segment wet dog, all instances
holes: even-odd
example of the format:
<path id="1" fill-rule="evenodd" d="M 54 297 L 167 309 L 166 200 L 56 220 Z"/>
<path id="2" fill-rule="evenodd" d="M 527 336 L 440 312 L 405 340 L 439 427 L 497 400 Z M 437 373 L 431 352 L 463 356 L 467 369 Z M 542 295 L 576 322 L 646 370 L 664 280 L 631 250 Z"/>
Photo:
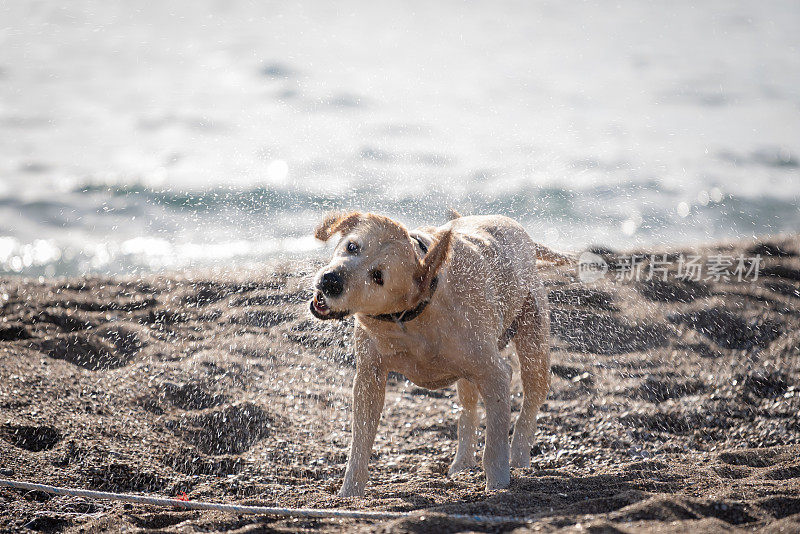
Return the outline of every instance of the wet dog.
<path id="1" fill-rule="evenodd" d="M 534 242 L 521 225 L 504 216 L 456 216 L 441 228 L 426 227 L 410 231 L 396 221 L 373 213 L 330 214 L 316 230 L 316 238 L 326 241 L 336 234 L 342 235 L 331 261 L 316 274 L 310 311 L 318 320 L 341 319 L 354 314 L 356 370 L 353 386 L 352 443 L 340 496 L 363 495 L 368 476 L 368 463 L 383 406 L 388 372 L 399 372 L 421 388 L 438 389 L 455 383 L 463 410 L 459 416 L 457 451 L 449 473 L 474 467 L 479 398 L 483 400 L 487 418 L 483 460 L 487 491 L 507 487 L 510 481 L 510 466 L 528 467 L 537 411 L 546 398 L 550 383 L 549 320 L 546 291 L 537 276 L 536 259 L 562 264 L 571 260 Z M 509 448 L 511 366 L 500 352 L 512 340 L 519 360 L 524 399 Z"/>

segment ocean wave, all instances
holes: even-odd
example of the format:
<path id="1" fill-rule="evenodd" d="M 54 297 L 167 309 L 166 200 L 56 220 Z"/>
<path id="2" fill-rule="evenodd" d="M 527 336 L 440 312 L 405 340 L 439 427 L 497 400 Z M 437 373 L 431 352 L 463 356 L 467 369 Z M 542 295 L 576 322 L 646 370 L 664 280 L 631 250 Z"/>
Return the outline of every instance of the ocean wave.
<path id="1" fill-rule="evenodd" d="M 113 214 L 143 212 L 145 206 L 158 206 L 178 212 L 190 212 L 196 220 L 209 213 L 249 216 L 301 213 L 310 215 L 339 210 L 375 211 L 404 218 L 415 224 L 441 220 L 448 209 L 454 208 L 464 213 L 479 214 L 501 213 L 524 221 L 539 220 L 555 220 L 580 224 L 584 223 L 613 224 L 632 218 L 639 221 L 636 227 L 680 231 L 680 226 L 698 214 L 717 226 L 729 225 L 733 229 L 791 229 L 800 226 L 800 209 L 794 198 L 784 198 L 765 195 L 753 198 L 724 194 L 721 190 L 702 191 L 694 198 L 688 198 L 681 190 L 666 190 L 656 179 L 639 182 L 600 185 L 581 190 L 523 184 L 513 188 L 495 192 L 476 190 L 462 192 L 450 190 L 444 185 L 435 185 L 422 194 L 392 191 L 384 185 L 378 184 L 356 186 L 344 192 L 327 194 L 295 188 L 259 187 L 236 189 L 219 187 L 195 191 L 156 189 L 140 185 L 109 186 L 85 185 L 75 190 L 76 194 L 94 197 L 95 212 L 102 212 L 101 206 L 108 205 L 109 199 L 122 199 L 126 201 L 114 204 Z"/>
<path id="2" fill-rule="evenodd" d="M 553 215 L 565 218 L 584 219 L 586 214 L 576 208 L 580 200 L 593 200 L 628 199 L 635 195 L 664 194 L 663 188 L 656 180 L 593 186 L 583 190 L 539 186 L 527 183 L 500 190 L 490 185 L 470 190 L 455 190 L 447 183 L 432 184 L 419 192 L 412 190 L 399 190 L 387 184 L 372 182 L 357 183 L 343 192 L 322 193 L 316 188 L 259 186 L 239 189 L 220 187 L 193 190 L 161 189 L 135 183 L 127 185 L 108 185 L 88 184 L 75 188 L 73 192 L 79 195 L 127 199 L 132 202 L 191 212 L 234 211 L 255 214 L 268 213 L 274 211 L 357 209 L 364 211 L 373 210 L 424 216 L 438 216 L 451 207 L 482 213 L 502 213 L 517 217 L 526 216 Z"/>
<path id="3" fill-rule="evenodd" d="M 300 188 L 261 187 L 188 190 L 159 189 L 135 183 L 116 185 L 85 184 L 57 198 L 30 199 L 7 194 L 0 199 L 0 214 L 6 223 L 0 226 L 0 272 L 5 274 L 66 275 L 90 272 L 119 273 L 261 262 L 284 256 L 314 256 L 322 248 L 309 237 L 324 212 L 339 210 L 373 211 L 391 216 L 410 226 L 444 223 L 448 207 L 466 214 L 502 213 L 521 221 L 534 238 L 556 248 L 578 250 L 591 245 L 611 245 L 616 248 L 687 243 L 789 231 L 800 229 L 800 209 L 793 198 L 741 197 L 714 190 L 690 198 L 680 190 L 665 189 L 655 179 L 634 183 L 621 183 L 578 189 L 538 186 L 520 183 L 502 190 L 449 190 L 446 185 L 436 185 L 421 193 L 390 189 L 383 184 L 362 183 L 340 193 L 325 194 Z M 23 213 L 24 225 L 12 216 Z"/>

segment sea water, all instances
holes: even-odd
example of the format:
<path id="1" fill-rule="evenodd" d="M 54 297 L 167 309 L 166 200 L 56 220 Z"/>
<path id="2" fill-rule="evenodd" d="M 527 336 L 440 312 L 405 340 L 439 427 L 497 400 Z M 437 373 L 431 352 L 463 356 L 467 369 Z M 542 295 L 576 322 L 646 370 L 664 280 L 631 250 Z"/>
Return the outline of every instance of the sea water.
<path id="1" fill-rule="evenodd" d="M 54 276 L 87 272 L 126 273 L 213 266 L 230 268 L 321 253 L 310 232 L 326 210 L 371 210 L 392 216 L 410 226 L 442 223 L 450 206 L 465 214 L 502 213 L 520 220 L 538 242 L 574 252 L 593 244 L 621 248 L 684 244 L 800 230 L 800 4 L 796 2 L 351 2 L 241 2 L 197 0 L 160 2 L 0 2 L 0 272 Z"/>

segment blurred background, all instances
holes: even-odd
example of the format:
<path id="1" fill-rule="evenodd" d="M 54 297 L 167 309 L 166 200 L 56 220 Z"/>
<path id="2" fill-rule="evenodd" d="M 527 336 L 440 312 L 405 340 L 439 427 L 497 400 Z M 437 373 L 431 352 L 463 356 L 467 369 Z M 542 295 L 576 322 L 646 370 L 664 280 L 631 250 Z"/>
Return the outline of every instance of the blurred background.
<path id="1" fill-rule="evenodd" d="M 670 245 L 800 230 L 800 4 L 793 0 L 770 2 L 394 2 L 276 3 L 193 0 L 161 2 L 0 2 L 0 272 L 52 276 L 87 272 L 128 273 L 207 266 L 238 267 L 273 259 L 312 255 L 321 249 L 309 234 L 325 210 L 353 208 L 383 212 L 408 224 L 442 223 L 448 206 L 467 214 L 503 213 L 521 220 L 537 240 L 560 249 L 577 250 L 593 243 L 618 248 Z"/>

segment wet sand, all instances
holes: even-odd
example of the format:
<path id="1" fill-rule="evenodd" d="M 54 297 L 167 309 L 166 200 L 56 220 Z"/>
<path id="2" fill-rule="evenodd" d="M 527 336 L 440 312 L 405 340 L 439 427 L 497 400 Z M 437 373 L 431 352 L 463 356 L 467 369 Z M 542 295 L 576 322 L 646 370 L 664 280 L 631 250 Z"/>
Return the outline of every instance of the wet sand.
<path id="1" fill-rule="evenodd" d="M 765 266 L 756 282 L 682 282 L 671 276 L 667 282 L 616 282 L 612 276 L 592 284 L 577 284 L 574 271 L 550 268 L 545 272 L 552 305 L 553 387 L 539 417 L 531 469 L 513 469 L 510 489 L 486 494 L 481 468 L 449 477 L 445 473 L 455 451 L 455 389 L 426 391 L 393 374 L 371 464 L 371 476 L 365 499 L 336 498 L 349 442 L 349 388 L 353 373 L 349 323 L 319 323 L 307 313 L 308 280 L 316 265 L 274 265 L 248 273 L 105 278 L 0 280 L 0 477 L 115 492 L 142 492 L 201 500 L 290 507 L 332 507 L 400 511 L 426 510 L 423 516 L 390 522 L 319 519 L 296 520 L 182 511 L 0 489 L 0 529 L 5 531 L 82 532 L 134 531 L 207 532 L 383 531 L 387 532 L 542 531 L 589 529 L 596 532 L 755 531 L 800 532 L 800 236 L 709 246 L 702 253 L 763 254 Z M 530 521 L 497 525 L 450 521 L 440 513 L 513 515 Z M 515 384 L 514 411 L 520 410 L 520 387 Z"/>

